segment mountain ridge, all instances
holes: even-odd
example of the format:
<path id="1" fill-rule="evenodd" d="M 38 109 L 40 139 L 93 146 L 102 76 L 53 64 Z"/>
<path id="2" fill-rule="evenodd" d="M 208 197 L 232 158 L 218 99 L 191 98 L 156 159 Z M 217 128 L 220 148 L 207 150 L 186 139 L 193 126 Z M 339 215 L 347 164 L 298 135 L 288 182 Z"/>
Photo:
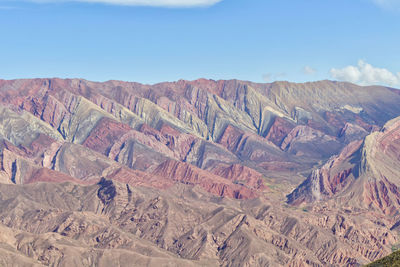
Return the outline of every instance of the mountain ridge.
<path id="1" fill-rule="evenodd" d="M 398 131 L 396 127 L 400 111 L 400 95 L 395 89 L 379 86 L 362 87 L 348 83 L 325 81 L 300 84 L 285 82 L 262 84 L 236 80 L 216 81 L 203 79 L 162 83 L 151 85 L 118 81 L 94 82 L 78 79 L 25 79 L 0 82 L 0 202 L 7 206 L 0 213 L 0 227 L 19 229 L 18 237 L 3 236 L 11 258 L 19 256 L 22 263 L 31 259 L 38 264 L 49 265 L 57 261 L 60 267 L 69 263 L 63 255 L 74 255 L 80 250 L 84 256 L 76 258 L 78 267 L 90 261 L 99 265 L 116 261 L 108 252 L 114 251 L 122 262 L 133 255 L 122 251 L 129 247 L 144 262 L 156 266 L 147 256 L 156 255 L 171 260 L 179 266 L 204 264 L 214 266 L 261 266 L 268 265 L 301 266 L 359 266 L 389 254 L 392 245 L 399 241 L 395 226 L 397 222 L 395 192 L 400 183 L 391 177 L 391 172 L 396 172 Z M 361 164 L 363 144 L 373 143 L 377 139 L 376 155 L 367 163 L 380 162 L 376 172 L 370 172 L 377 183 L 365 183 L 367 195 L 353 185 L 353 174 Z M 322 202 L 314 201 L 309 177 L 321 178 L 326 190 L 320 192 Z M 338 196 L 346 189 L 367 201 L 339 201 Z M 57 240 L 49 244 L 44 242 L 50 235 Z M 97 217 L 100 221 L 92 228 L 88 227 Z M 135 243 L 143 243 L 147 248 L 136 247 Z M 286 196 L 291 194 L 293 201 L 286 202 Z M 379 175 L 387 175 L 387 182 Z M 34 247 L 26 240 L 34 240 Z M 30 218 L 29 224 L 22 218 Z"/>

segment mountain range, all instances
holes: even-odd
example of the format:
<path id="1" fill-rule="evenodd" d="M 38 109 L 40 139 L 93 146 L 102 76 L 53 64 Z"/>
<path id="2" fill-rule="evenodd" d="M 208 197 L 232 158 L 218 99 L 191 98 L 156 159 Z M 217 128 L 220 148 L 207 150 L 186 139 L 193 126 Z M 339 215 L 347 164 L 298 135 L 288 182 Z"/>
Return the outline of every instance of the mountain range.
<path id="1" fill-rule="evenodd" d="M 400 90 L 381 86 L 360 86 L 345 82 L 325 81 L 302 83 L 277 82 L 264 84 L 235 80 L 206 80 L 168 82 L 152 85 L 118 81 L 94 82 L 81 79 L 53 79 L 0 80 L 0 266 L 297 266 L 359 266 L 386 256 L 400 245 Z"/>

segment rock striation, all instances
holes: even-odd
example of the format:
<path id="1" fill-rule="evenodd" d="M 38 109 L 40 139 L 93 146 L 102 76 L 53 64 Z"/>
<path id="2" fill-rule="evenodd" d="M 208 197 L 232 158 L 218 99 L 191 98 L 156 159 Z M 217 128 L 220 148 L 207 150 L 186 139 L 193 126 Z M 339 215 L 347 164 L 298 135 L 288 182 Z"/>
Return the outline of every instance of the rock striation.
<path id="1" fill-rule="evenodd" d="M 151 85 L 119 81 L 95 82 L 79 79 L 53 79 L 0 80 L 0 265 L 33 266 L 158 266 L 166 262 L 172 266 L 358 266 L 385 256 L 399 243 L 400 178 L 400 94 L 395 89 L 377 86 L 363 87 L 348 83 L 325 81 L 301 84 L 285 82 L 262 84 L 236 80 L 200 80 L 170 82 Z"/>
<path id="2" fill-rule="evenodd" d="M 312 172 L 308 179 L 288 196 L 288 202 L 296 204 L 333 199 L 340 204 L 350 203 L 354 207 L 370 210 L 373 209 L 396 218 L 399 216 L 400 203 L 400 170 L 398 167 L 400 163 L 400 117 L 390 121 L 383 127 L 381 131 L 374 132 L 367 136 L 364 140 L 352 142 L 337 156 L 332 157 L 324 166 Z"/>

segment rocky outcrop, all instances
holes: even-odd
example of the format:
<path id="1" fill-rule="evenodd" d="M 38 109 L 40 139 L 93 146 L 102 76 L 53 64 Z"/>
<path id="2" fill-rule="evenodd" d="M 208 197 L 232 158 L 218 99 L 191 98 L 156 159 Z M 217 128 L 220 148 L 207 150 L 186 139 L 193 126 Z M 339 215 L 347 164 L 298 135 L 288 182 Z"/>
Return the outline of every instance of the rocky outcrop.
<path id="1" fill-rule="evenodd" d="M 314 170 L 306 180 L 288 196 L 288 203 L 297 204 L 304 202 L 310 202 L 324 200 L 342 191 L 351 184 L 351 180 L 355 181 L 357 173 L 356 167 L 351 161 L 356 160 L 359 155 L 359 151 L 362 145 L 362 141 L 355 141 L 347 146 L 338 156 L 334 156 L 325 164 L 321 168 Z"/>
<path id="2" fill-rule="evenodd" d="M 400 117 L 387 123 L 380 132 L 374 132 L 361 141 L 351 143 L 337 156 L 328 161 L 323 167 L 312 172 L 308 179 L 293 192 L 288 197 L 288 202 L 293 203 L 310 202 L 334 198 L 341 203 L 349 202 L 356 207 L 367 209 L 375 209 L 387 215 L 398 215 L 398 211 L 400 207 L 400 193 L 399 184 L 400 170 L 398 166 L 400 158 L 399 156 L 400 142 Z"/>

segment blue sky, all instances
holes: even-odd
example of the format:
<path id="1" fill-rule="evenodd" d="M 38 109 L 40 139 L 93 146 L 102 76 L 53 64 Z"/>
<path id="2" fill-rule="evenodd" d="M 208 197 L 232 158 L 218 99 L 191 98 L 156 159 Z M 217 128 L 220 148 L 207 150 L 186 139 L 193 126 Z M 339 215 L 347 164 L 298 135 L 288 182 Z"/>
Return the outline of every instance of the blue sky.
<path id="1" fill-rule="evenodd" d="M 0 0 L 0 79 L 42 77 L 73 77 L 99 81 L 114 79 L 152 83 L 182 79 L 196 79 L 201 77 L 215 79 L 229 79 L 234 78 L 259 82 L 278 80 L 286 80 L 299 82 L 326 79 L 346 80 L 362 84 L 385 84 L 400 88 L 400 0 L 179 0 L 86 0 L 90 2 L 50 0 L 44 1 Z"/>

